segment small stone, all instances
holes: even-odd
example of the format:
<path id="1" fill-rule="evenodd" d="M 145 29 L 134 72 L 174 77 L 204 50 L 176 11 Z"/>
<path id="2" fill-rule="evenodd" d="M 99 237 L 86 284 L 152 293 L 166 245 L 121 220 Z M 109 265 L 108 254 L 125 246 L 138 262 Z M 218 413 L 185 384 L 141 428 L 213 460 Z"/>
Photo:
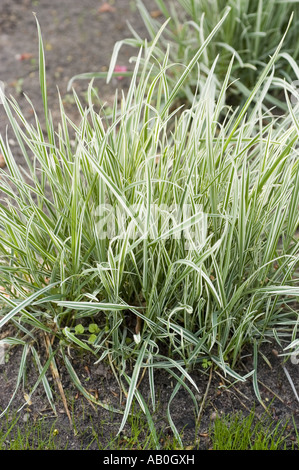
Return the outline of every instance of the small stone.
<path id="1" fill-rule="evenodd" d="M 29 413 L 25 413 L 23 417 L 23 421 L 26 423 L 29 419 L 30 415 Z"/>

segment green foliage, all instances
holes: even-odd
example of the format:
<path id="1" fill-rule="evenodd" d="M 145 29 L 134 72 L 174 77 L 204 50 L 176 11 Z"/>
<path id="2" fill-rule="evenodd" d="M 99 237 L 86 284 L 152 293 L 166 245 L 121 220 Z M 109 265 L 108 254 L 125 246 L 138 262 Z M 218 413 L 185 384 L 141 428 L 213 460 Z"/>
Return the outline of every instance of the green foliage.
<path id="1" fill-rule="evenodd" d="M 75 330 L 75 334 L 83 334 L 85 330 L 85 329 L 82 324 L 78 324 L 77 326 L 76 324 Z"/>
<path id="2" fill-rule="evenodd" d="M 212 366 L 213 363 L 211 363 L 213 362 L 206 359 L 203 359 L 202 362 L 202 367 L 205 369 L 207 369 Z"/>
<path id="3" fill-rule="evenodd" d="M 98 334 L 100 331 L 100 330 L 97 324 L 93 323 L 91 323 L 88 328 L 90 333 Z"/>

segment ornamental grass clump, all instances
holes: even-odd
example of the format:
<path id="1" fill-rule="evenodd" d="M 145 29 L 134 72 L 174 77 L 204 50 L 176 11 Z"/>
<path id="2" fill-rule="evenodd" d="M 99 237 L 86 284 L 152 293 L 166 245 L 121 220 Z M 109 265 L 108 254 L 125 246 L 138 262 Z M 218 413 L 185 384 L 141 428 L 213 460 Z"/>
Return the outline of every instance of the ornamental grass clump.
<path id="1" fill-rule="evenodd" d="M 197 387 L 190 372 L 202 364 L 217 368 L 229 378 L 243 381 L 251 376 L 258 397 L 256 370 L 259 346 L 263 341 L 275 339 L 290 353 L 296 348 L 298 317 L 296 302 L 298 298 L 298 227 L 299 217 L 298 102 L 293 105 L 286 91 L 287 114 L 278 119 L 263 108 L 262 98 L 250 107 L 258 93 L 263 98 L 270 86 L 272 69 L 283 42 L 283 38 L 242 109 L 226 108 L 225 96 L 230 83 L 231 63 L 218 94 L 212 66 L 204 87 L 198 89 L 190 108 L 173 109 L 173 103 L 209 43 L 226 19 L 225 14 L 187 66 L 182 66 L 180 79 L 170 88 L 167 75 L 172 65 L 167 54 L 159 65 L 159 73 L 153 77 L 151 66 L 157 66 L 155 51 L 163 26 L 152 45 L 140 50 L 127 94 L 123 93 L 119 105 L 117 93 L 111 115 L 96 109 L 91 99 L 96 92 L 91 81 L 88 90 L 88 105 L 83 105 L 74 91 L 79 117 L 76 123 L 67 116 L 60 98 L 61 121 L 55 129 L 47 102 L 44 50 L 39 26 L 40 79 L 45 116 L 37 116 L 33 108 L 35 124 L 28 123 L 15 99 L 2 96 L 3 105 L 23 156 L 25 169 L 17 165 L 8 139 L 1 135 L 0 146 L 9 171 L 1 170 L 0 243 L 1 303 L 0 329 L 13 326 L 15 333 L 0 341 L 23 350 L 16 386 L 17 391 L 26 373 L 26 365 L 32 358 L 41 374 L 28 397 L 42 384 L 53 410 L 56 404 L 48 379 L 50 368 L 58 375 L 57 360 L 63 360 L 70 377 L 83 395 L 95 404 L 123 414 L 120 431 L 125 424 L 134 398 L 146 414 L 154 437 L 156 436 L 152 416 L 156 403 L 155 376 L 157 370 L 164 369 L 176 380 L 168 407 L 169 424 L 180 440 L 171 416 L 171 402 L 182 386 L 188 391 L 198 412 L 195 394 Z M 126 398 L 126 407 L 113 408 L 93 395 L 80 380 L 72 360 L 74 351 L 85 352 L 96 363 L 109 364 Z M 245 345 L 252 345 L 255 368 L 243 377 L 236 372 L 236 365 Z M 140 394 L 140 380 L 149 381 L 150 403 Z M 38 353 L 40 341 L 47 346 L 48 359 L 43 362 Z"/>

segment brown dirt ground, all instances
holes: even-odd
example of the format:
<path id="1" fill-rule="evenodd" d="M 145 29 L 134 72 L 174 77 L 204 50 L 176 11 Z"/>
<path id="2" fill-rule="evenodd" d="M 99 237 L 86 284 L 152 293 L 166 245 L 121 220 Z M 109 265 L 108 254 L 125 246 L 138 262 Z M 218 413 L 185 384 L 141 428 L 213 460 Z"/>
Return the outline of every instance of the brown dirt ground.
<path id="1" fill-rule="evenodd" d="M 32 113 L 22 93 L 28 94 L 38 113 L 42 114 L 42 109 L 38 73 L 38 44 L 36 24 L 32 11 L 36 12 L 42 31 L 46 52 L 49 103 L 54 119 L 59 117 L 57 93 L 57 84 L 64 99 L 67 113 L 72 119 L 76 119 L 76 112 L 67 90 L 67 84 L 74 75 L 85 72 L 96 72 L 107 69 L 115 42 L 130 35 L 126 21 L 128 20 L 141 35 L 145 35 L 143 23 L 131 0 L 115 0 L 110 2 L 116 11 L 100 13 L 99 9 L 104 2 L 99 0 L 1 0 L 0 11 L 0 80 L 4 82 L 6 92 L 16 97 L 28 120 L 32 119 Z M 54 423 L 59 432 L 57 438 L 58 445 L 74 450 L 86 447 L 97 436 L 102 445 L 107 445 L 112 436 L 116 436 L 122 415 L 113 415 L 101 408 L 96 409 L 82 398 L 69 379 L 57 357 L 60 375 L 71 409 L 78 432 L 74 434 L 53 379 L 49 378 L 57 397 L 58 417 L 54 417 L 41 385 L 31 399 L 33 404 L 24 406 L 21 411 L 20 423 L 31 422 L 42 419 L 49 428 Z M 196 395 L 199 405 L 204 402 L 198 434 L 200 450 L 209 448 L 209 426 L 214 415 L 240 411 L 247 414 L 255 403 L 257 416 L 265 410 L 257 403 L 251 380 L 240 384 L 230 384 L 215 370 L 209 382 L 209 373 L 200 368 L 192 373 L 199 390 Z M 260 356 L 259 370 L 260 390 L 263 401 L 269 408 L 273 422 L 290 420 L 293 416 L 299 428 L 299 404 L 282 367 L 280 359 L 272 353 L 273 345 L 267 343 L 262 350 L 268 359 L 268 363 Z M 78 375 L 103 402 L 120 407 L 119 387 L 109 369 L 103 366 L 95 366 L 89 356 L 73 359 Z M 192 402 L 185 391 L 181 390 L 173 401 L 171 407 L 171 415 L 179 430 L 183 431 L 183 441 L 186 446 L 194 442 L 196 420 Z M 5 408 L 15 387 L 21 351 L 17 349 L 10 352 L 8 362 L 0 366 L 0 410 Z M 167 404 L 174 385 L 166 373 L 161 372 L 156 375 L 159 408 L 155 416 L 157 427 L 166 435 L 171 434 L 167 418 Z M 104 80 L 95 82 L 104 101 L 111 102 L 116 87 L 126 88 L 128 84 L 127 78 L 120 82 L 115 79 L 107 85 Z M 21 386 L 14 403 L 14 409 L 24 404 L 24 393 L 28 393 L 37 376 L 33 363 L 29 361 L 26 384 Z M 286 367 L 296 388 L 299 392 L 299 365 L 288 363 Z M 240 362 L 240 373 L 244 375 L 252 366 L 252 352 L 250 348 Z M 127 65 L 132 52 L 131 48 L 122 48 L 119 65 Z M 88 82 L 78 80 L 73 86 L 82 97 Z M 148 398 L 148 383 L 146 375 L 140 386 L 145 398 Z M 6 122 L 3 111 L 0 109 L 0 131 L 4 132 Z M 143 0 L 149 10 L 157 8 L 153 0 Z M 22 160 L 16 149 L 16 158 L 22 166 Z M 90 448 L 97 449 L 95 440 Z M 127 426 L 123 434 L 131 432 Z"/>

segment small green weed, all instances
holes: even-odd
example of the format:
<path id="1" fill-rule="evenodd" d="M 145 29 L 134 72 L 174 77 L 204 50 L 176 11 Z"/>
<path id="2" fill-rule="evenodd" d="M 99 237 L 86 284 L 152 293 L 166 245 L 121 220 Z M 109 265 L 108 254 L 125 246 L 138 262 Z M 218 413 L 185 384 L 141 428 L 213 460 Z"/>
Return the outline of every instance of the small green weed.
<path id="1" fill-rule="evenodd" d="M 20 415 L 14 414 L 6 414 L 4 419 L 1 421 L 0 432 L 0 450 L 46 450 L 67 449 L 67 444 L 63 444 L 57 428 L 56 430 L 56 420 L 49 426 L 47 420 L 43 419 L 32 422 L 20 422 Z"/>

